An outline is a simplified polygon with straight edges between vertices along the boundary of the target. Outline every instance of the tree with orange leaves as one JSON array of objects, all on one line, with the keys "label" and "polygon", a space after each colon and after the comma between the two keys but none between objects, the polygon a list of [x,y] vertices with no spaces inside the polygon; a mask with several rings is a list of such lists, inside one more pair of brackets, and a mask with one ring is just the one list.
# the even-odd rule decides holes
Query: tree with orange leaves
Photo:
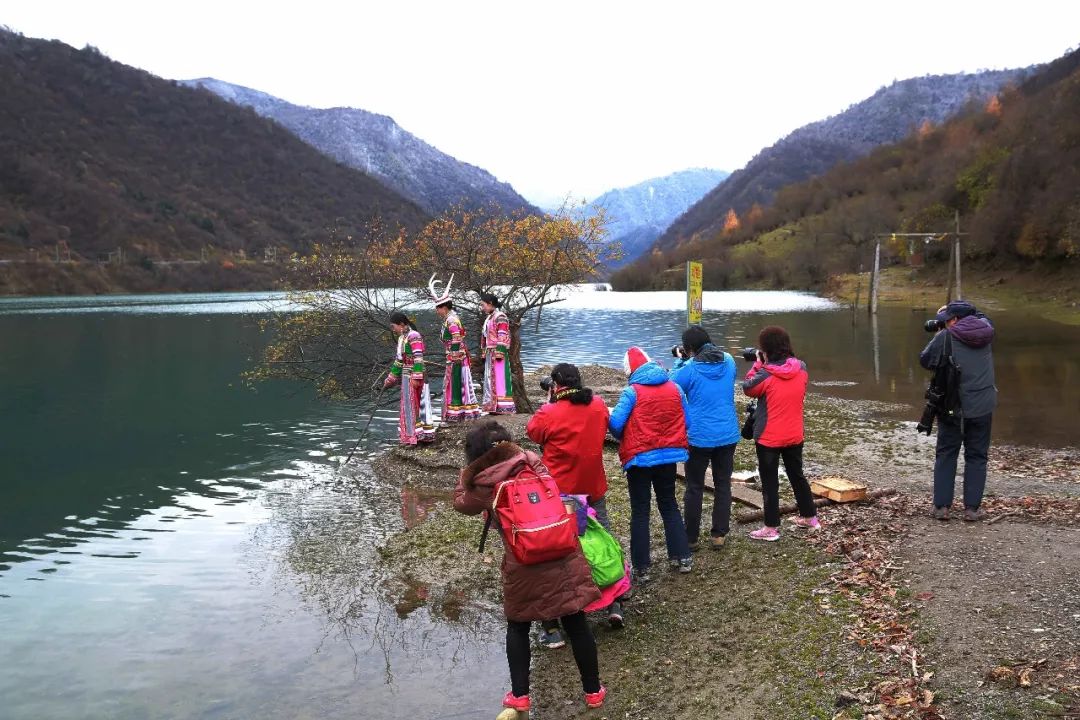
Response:
[{"label": "tree with orange leaves", "polygon": [[731,208],[726,215],[722,230],[724,234],[730,234],[739,228],[740,222],[737,214],[733,208]]},{"label": "tree with orange leaves", "polygon": [[[522,324],[531,316],[539,322],[542,308],[563,299],[570,285],[595,279],[606,262],[617,258],[619,248],[605,242],[606,220],[603,211],[585,212],[583,208],[566,208],[553,215],[504,214],[494,209],[478,210],[456,208],[446,212],[412,236],[401,230],[391,233],[376,222],[357,243],[353,238],[333,239],[330,245],[316,247],[312,255],[293,258],[290,285],[299,289],[290,292],[290,305],[266,323],[275,333],[259,364],[248,376],[257,379],[280,377],[313,382],[322,396],[344,399],[371,396],[386,365],[380,349],[390,346],[389,313],[400,308],[429,309],[431,300],[426,282],[433,272],[444,279],[454,276],[451,295],[455,310],[479,327],[482,321],[479,293],[490,292],[501,298],[510,326],[511,341],[508,356],[515,385],[522,388],[524,380],[520,356]],[[518,411],[532,411],[526,392],[514,393]]]}]

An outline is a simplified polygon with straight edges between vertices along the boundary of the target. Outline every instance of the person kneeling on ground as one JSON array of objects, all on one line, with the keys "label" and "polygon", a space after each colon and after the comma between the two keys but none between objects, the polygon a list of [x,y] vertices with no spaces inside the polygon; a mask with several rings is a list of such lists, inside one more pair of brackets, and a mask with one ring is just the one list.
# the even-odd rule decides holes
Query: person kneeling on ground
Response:
[{"label": "person kneeling on ground", "polygon": [[641,348],[630,347],[624,357],[624,369],[629,381],[611,415],[609,429],[620,440],[619,455],[626,473],[631,509],[631,559],[636,583],[647,583],[651,564],[649,523],[651,492],[655,489],[657,506],[663,520],[668,557],[671,567],[683,573],[692,572],[692,560],[686,531],[675,495],[676,463],[688,460],[687,428],[689,423],[686,398],[681,388],[669,380],[664,369],[650,359]]},{"label": "person kneeling on ground", "polygon": [[774,541],[780,538],[779,487],[778,471],[781,457],[794,493],[800,516],[793,521],[797,528],[816,529],[820,527],[811,490],[803,472],[804,406],[808,376],[806,365],[794,355],[789,334],[779,326],[767,326],[759,332],[757,358],[742,384],[746,396],[759,399],[755,414],[754,434],[764,505],[764,527],[748,534],[753,540]]},{"label": "person kneeling on ground", "polygon": [[686,487],[684,497],[684,517],[691,550],[698,550],[705,474],[711,462],[714,491],[710,537],[710,546],[716,550],[722,548],[730,528],[731,500],[731,480],[736,446],[741,434],[734,402],[735,364],[732,356],[714,346],[708,334],[701,326],[693,325],[682,334],[682,345],[689,358],[679,357],[669,377],[685,391],[692,421],[689,433],[689,458],[685,464]]},{"label": "person kneeling on ground", "polygon": [[[563,494],[586,496],[588,506],[594,510],[596,519],[607,531],[611,531],[606,505],[607,482],[603,458],[603,444],[607,431],[609,412],[603,401],[588,388],[583,388],[579,369],[574,364],[562,363],[552,368],[549,401],[541,406],[528,422],[526,429],[528,437],[543,447],[543,461]],[[544,624],[541,642],[546,648],[557,648],[564,644],[558,629],[558,622]],[[611,625],[620,628],[623,621],[621,602],[615,601],[607,608]]]},{"label": "person kneeling on ground", "polygon": [[[529,710],[529,675],[531,658],[529,632],[532,622],[560,618],[569,638],[581,679],[587,707],[601,707],[607,690],[600,683],[596,645],[582,609],[601,597],[579,544],[572,551],[564,557],[534,564],[524,564],[507,548],[501,566],[504,611],[507,621],[506,650],[511,679],[511,689],[504,698],[504,706],[521,711]],[[514,444],[506,428],[494,421],[485,421],[470,430],[466,436],[465,453],[468,464],[462,471],[454,491],[454,509],[465,514],[475,515],[492,508],[496,489],[502,482],[525,476],[547,478],[547,470],[537,455]]]}]

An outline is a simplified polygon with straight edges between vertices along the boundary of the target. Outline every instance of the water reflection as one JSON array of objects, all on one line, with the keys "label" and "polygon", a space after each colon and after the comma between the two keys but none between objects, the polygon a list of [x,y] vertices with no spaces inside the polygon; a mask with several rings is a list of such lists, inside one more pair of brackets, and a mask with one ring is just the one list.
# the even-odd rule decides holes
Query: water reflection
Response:
[{"label": "water reflection", "polygon": [[[244,312],[265,307],[266,295],[174,301],[167,298],[110,299],[108,312],[93,311],[100,300],[39,300],[0,303],[0,527],[0,690],[6,718],[85,716],[118,717],[450,717],[496,706],[505,675],[500,627],[491,627],[491,612],[467,589],[416,577],[381,575],[373,552],[388,535],[418,525],[438,502],[438,495],[418,488],[387,487],[362,464],[397,434],[393,403],[377,413],[348,473],[337,468],[366,418],[350,408],[320,404],[302,388],[243,388],[236,379],[265,341]],[[914,421],[927,378],[916,358],[926,339],[918,313],[886,308],[875,321],[803,294],[707,294],[703,325],[729,351],[753,344],[759,327],[775,322],[789,328],[818,393],[904,404],[912,410],[883,410]],[[996,355],[1002,405],[995,420],[995,442],[1077,445],[1072,418],[1080,407],[1079,331],[1015,313],[998,313]],[[558,361],[620,365],[625,347],[636,343],[663,360],[683,329],[682,294],[581,293],[545,311],[543,325],[525,327],[524,361],[529,368]]]}]

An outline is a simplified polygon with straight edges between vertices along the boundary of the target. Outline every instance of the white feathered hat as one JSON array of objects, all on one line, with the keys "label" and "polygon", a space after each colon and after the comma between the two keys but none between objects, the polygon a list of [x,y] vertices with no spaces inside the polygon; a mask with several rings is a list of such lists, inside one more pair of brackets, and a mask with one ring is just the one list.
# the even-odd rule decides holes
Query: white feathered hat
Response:
[{"label": "white feathered hat", "polygon": [[452,283],[454,276],[452,273],[441,294],[438,288],[439,283],[436,279],[437,274],[433,274],[429,280],[428,286],[432,297],[433,303],[436,307],[445,303],[450,302],[451,298],[450,295]]}]

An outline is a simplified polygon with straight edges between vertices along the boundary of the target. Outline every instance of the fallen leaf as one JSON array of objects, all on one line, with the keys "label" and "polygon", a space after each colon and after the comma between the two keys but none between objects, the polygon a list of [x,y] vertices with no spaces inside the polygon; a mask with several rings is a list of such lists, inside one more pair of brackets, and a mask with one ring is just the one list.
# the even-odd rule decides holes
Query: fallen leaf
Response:
[{"label": "fallen leaf", "polygon": [[1025,688],[1031,687],[1032,683],[1033,668],[1026,668],[1019,673],[1019,686]]}]

